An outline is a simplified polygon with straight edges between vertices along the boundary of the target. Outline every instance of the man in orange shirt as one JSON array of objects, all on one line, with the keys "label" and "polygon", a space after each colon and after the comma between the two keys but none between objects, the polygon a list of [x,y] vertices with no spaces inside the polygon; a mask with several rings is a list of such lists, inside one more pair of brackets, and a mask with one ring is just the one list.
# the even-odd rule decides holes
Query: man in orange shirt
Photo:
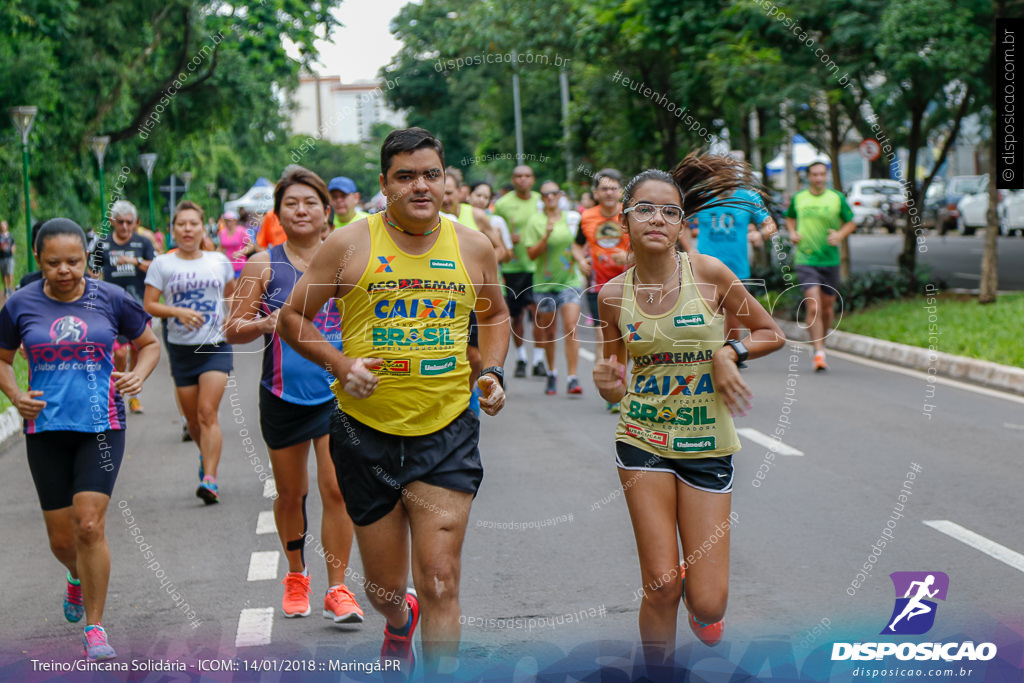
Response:
[{"label": "man in orange shirt", "polygon": [[[598,293],[605,283],[626,270],[632,259],[628,234],[622,230],[620,222],[622,189],[620,172],[615,169],[607,168],[596,172],[593,182],[593,195],[598,204],[582,212],[580,228],[572,248],[575,259],[586,277],[593,275],[593,284],[588,288],[586,293],[591,316],[596,322],[596,338],[599,349],[603,338],[597,303]],[[607,407],[610,412],[618,412],[618,405],[609,403]]]},{"label": "man in orange shirt", "polygon": [[270,209],[265,215],[256,239],[257,246],[264,250],[283,243],[287,241],[287,237],[274,211]]}]

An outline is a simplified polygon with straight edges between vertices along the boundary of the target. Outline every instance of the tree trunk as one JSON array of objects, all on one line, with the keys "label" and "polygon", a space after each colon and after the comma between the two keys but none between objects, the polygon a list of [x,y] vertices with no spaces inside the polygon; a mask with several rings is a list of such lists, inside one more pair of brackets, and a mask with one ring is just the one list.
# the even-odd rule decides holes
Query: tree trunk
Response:
[{"label": "tree trunk", "polygon": [[[997,133],[996,126],[996,118],[994,113],[991,120],[991,127],[988,174],[989,173],[987,225],[981,268],[981,278],[978,302],[982,304],[996,303],[998,285],[998,258],[997,251],[999,232],[997,209],[998,204],[997,157],[996,142]],[[997,53],[998,47],[998,39],[995,23],[1005,9],[1004,2],[994,2],[995,16],[993,21],[992,38],[991,63]],[[992,90],[993,104],[992,112],[998,111],[997,90],[994,86]],[[987,71],[992,74],[992,68]]]},{"label": "tree trunk", "polygon": [[[828,126],[828,143],[832,174],[833,187],[839,192],[843,191],[839,158],[842,143],[840,129],[838,104],[831,98],[827,98]],[[851,273],[849,238],[847,237],[840,243],[840,281],[844,283],[848,281]]]},{"label": "tree trunk", "polygon": [[[921,197],[915,180],[918,152],[923,142],[922,129],[922,124],[925,113],[924,105],[919,107],[915,104],[910,111],[911,117],[911,124],[908,137],[908,158],[904,181],[908,197],[908,207],[913,206],[919,209],[922,205]],[[903,249],[898,259],[898,264],[902,272],[909,277],[913,277],[916,267],[917,244],[910,212],[908,210],[904,230]]]},{"label": "tree trunk", "polygon": [[996,176],[996,151],[994,139],[990,142],[989,175],[987,225],[981,267],[981,275],[980,290],[978,302],[982,304],[995,303],[997,295],[998,283],[998,265],[997,248],[999,233],[997,213],[998,195]]}]

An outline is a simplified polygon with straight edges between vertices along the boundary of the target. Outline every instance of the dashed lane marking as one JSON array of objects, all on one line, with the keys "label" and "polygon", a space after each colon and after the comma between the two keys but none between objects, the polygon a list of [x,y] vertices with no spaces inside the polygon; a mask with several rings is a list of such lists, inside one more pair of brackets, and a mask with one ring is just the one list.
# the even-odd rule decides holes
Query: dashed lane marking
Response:
[{"label": "dashed lane marking", "polygon": [[273,551],[254,551],[251,555],[248,572],[247,581],[256,581],[276,579],[277,575],[280,556],[280,551],[275,550]]},{"label": "dashed lane marking", "polygon": [[925,520],[924,524],[961,542],[1024,573],[1024,555],[957,524],[947,520]]}]

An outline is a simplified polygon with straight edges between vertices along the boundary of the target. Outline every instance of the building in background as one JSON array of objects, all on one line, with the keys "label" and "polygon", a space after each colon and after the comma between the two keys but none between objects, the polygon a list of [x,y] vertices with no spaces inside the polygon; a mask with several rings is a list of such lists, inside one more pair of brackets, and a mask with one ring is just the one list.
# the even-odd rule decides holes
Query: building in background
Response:
[{"label": "building in background", "polygon": [[314,76],[306,74],[300,78],[300,84],[294,95],[296,107],[291,119],[292,132],[297,135],[315,136],[320,131],[320,138],[336,144],[350,144],[369,140],[372,126],[377,123],[385,123],[395,127],[406,127],[405,113],[392,109],[385,99],[384,92],[389,86],[394,87],[393,82],[363,81],[352,83],[342,83],[339,76]]}]

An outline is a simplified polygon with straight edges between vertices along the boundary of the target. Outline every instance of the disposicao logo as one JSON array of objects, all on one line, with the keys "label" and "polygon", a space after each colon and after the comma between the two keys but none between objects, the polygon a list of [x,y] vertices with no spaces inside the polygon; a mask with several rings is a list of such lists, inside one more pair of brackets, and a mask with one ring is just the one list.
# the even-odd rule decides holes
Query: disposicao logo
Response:
[{"label": "disposicao logo", "polygon": [[[936,600],[945,601],[949,586],[949,576],[943,572],[935,571],[906,571],[889,574],[895,589],[895,604],[886,626],[879,635],[923,635],[933,627],[937,610]],[[977,644],[971,641],[942,643],[932,642],[900,642],[834,643],[831,657],[832,661],[849,660],[880,660],[893,655],[899,660],[988,661],[997,655],[997,646],[989,642]]]},{"label": "disposicao logo", "polygon": [[895,605],[888,624],[881,634],[922,635],[932,628],[936,614],[937,603],[932,598],[945,601],[949,584],[948,575],[942,572],[933,571],[929,572],[895,572],[889,575],[895,587],[896,596]]}]

